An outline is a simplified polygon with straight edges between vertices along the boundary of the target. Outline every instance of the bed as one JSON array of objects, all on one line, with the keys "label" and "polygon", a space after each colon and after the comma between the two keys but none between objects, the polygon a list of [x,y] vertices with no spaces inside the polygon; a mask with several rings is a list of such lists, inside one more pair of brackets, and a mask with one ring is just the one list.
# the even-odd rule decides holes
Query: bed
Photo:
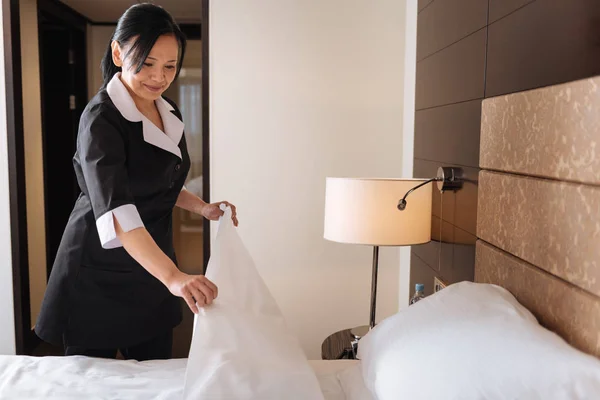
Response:
[{"label": "bed", "polygon": [[[119,400],[182,400],[187,359],[160,360],[143,362],[95,359],[80,356],[70,357],[68,361],[63,357],[42,357],[6,356],[0,358],[0,399],[26,399],[31,400],[54,399]],[[352,360],[327,361],[323,360],[308,361],[315,372],[325,399],[330,400],[346,400],[345,391],[353,390],[340,373],[344,372],[350,380],[358,371],[358,361]]]},{"label": "bed", "polygon": [[[454,284],[383,321],[360,341],[359,360],[309,361],[326,400],[369,400],[372,395],[380,400],[419,399],[600,399],[600,225],[600,157],[596,155],[600,133],[600,77],[484,100],[482,114],[475,281]],[[81,357],[65,358],[0,357],[0,399],[80,398],[93,399],[180,399],[187,360],[143,362],[94,360]]]}]

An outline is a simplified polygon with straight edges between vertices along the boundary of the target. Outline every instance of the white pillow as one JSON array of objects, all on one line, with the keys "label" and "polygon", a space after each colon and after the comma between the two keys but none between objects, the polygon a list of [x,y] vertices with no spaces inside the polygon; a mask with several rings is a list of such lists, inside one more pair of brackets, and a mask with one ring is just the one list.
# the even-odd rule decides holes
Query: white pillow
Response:
[{"label": "white pillow", "polygon": [[600,399],[600,360],[574,349],[558,336],[540,326],[530,312],[520,305],[509,292],[499,286],[463,282],[449,286],[436,294],[428,297],[387,319],[360,340],[359,351],[365,383],[377,400],[420,399],[493,399],[556,400]]}]

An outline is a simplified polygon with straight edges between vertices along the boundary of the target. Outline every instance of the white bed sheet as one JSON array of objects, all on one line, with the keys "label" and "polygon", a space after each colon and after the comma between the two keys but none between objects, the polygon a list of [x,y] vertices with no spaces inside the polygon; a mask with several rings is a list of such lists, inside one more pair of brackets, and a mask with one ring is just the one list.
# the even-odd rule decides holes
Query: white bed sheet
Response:
[{"label": "white bed sheet", "polygon": [[[62,400],[82,399],[91,400],[146,400],[150,399],[163,400],[179,400],[182,396],[187,359],[162,360],[141,362],[132,361],[96,359],[78,356],[70,357],[46,357],[0,356],[0,399],[5,400],[20,399],[39,400],[43,399]],[[315,360],[308,362],[315,371],[326,400],[346,400],[346,396],[338,378],[338,373],[350,367],[356,367],[357,360],[340,360],[330,361]]]}]

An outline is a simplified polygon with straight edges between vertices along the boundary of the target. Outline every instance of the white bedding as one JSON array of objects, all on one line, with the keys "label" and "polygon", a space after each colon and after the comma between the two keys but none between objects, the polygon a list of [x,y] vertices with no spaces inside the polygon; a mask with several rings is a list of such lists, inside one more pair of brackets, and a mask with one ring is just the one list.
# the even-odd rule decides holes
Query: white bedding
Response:
[{"label": "white bedding", "polygon": [[[74,357],[46,357],[0,356],[0,400],[24,399],[37,400],[45,399],[128,400],[144,400],[153,399],[162,400],[181,399],[183,388],[187,359],[162,360],[144,362],[96,359],[78,356]],[[338,378],[339,373],[349,368],[357,368],[358,361],[348,360],[324,361],[308,361],[316,374],[326,400],[349,400],[353,397],[347,398]]]}]

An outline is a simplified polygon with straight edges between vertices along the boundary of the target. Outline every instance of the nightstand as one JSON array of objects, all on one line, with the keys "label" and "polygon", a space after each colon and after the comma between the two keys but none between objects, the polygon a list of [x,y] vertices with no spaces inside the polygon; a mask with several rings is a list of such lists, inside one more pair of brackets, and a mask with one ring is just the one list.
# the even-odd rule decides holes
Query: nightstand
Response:
[{"label": "nightstand", "polygon": [[352,334],[350,329],[346,329],[337,332],[327,337],[322,344],[322,359],[325,360],[350,359],[355,359],[355,348],[353,351],[353,342],[355,342],[355,338]]}]

